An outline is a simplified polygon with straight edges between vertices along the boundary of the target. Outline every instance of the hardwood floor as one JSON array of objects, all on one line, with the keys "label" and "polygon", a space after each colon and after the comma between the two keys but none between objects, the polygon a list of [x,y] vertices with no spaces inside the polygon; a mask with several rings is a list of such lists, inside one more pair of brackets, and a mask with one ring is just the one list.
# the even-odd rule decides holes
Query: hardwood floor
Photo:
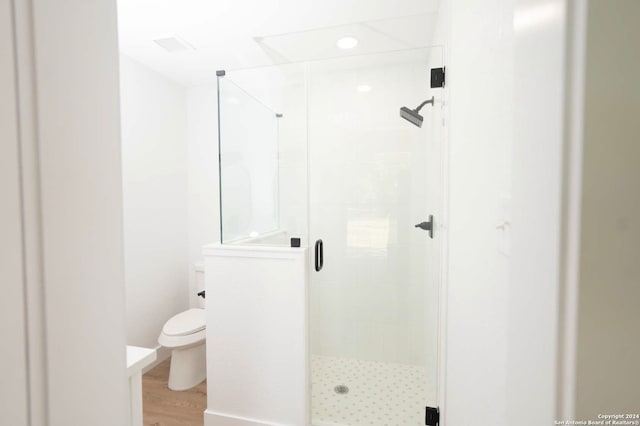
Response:
[{"label": "hardwood floor", "polygon": [[145,426],[203,426],[203,413],[206,407],[206,381],[191,389],[179,392],[169,390],[167,384],[169,373],[170,360],[169,358],[142,376],[143,399],[143,417]]}]

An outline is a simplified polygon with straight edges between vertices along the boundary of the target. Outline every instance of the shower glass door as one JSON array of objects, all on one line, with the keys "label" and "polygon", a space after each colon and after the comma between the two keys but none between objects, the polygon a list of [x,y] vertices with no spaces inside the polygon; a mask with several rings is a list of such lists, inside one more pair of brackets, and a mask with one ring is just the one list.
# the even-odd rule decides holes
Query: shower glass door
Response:
[{"label": "shower glass door", "polygon": [[[307,72],[308,160],[309,166],[310,334],[311,417],[314,425],[424,425],[425,405],[436,406],[438,337],[438,307],[440,279],[442,156],[442,89],[430,89],[430,69],[443,66],[441,47],[309,62]],[[413,108],[434,95],[435,105],[426,105],[419,113],[425,118],[420,128],[400,117],[399,111],[402,106]],[[315,240],[323,240],[323,266],[318,272],[314,252]],[[434,237],[414,225],[428,220],[430,214],[434,216]]]}]

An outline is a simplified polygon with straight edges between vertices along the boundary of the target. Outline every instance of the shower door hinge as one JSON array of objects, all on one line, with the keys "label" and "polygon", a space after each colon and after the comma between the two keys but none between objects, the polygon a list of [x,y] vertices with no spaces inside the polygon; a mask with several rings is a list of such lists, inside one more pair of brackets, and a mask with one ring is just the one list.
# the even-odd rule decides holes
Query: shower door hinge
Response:
[{"label": "shower door hinge", "polygon": [[425,425],[428,426],[439,426],[440,415],[439,408],[440,407],[426,407],[425,420]]},{"label": "shower door hinge", "polygon": [[443,67],[441,68],[435,68],[431,69],[431,83],[430,87],[433,88],[439,88],[444,87],[445,83],[445,68]]}]

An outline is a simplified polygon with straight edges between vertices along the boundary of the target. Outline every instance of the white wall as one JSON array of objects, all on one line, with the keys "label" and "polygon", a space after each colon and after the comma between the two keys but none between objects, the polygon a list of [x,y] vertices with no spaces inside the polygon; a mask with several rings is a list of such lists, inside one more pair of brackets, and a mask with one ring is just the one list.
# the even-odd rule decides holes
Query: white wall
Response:
[{"label": "white wall", "polygon": [[307,425],[309,412],[307,395],[310,388],[307,365],[308,353],[308,289],[306,285],[308,248],[259,247],[213,244],[205,248],[206,289],[208,297],[207,320],[207,408],[205,415],[205,426],[231,425],[242,426],[273,425]]},{"label": "white wall", "polygon": [[158,336],[165,321],[188,306],[189,257],[188,253],[187,102],[185,89],[126,57],[121,55],[120,73],[121,77],[122,159],[127,311],[127,343],[145,347],[156,347]]},{"label": "white wall", "polygon": [[[564,109],[566,100],[567,54],[568,27],[565,0],[519,0],[514,3],[513,21],[515,40],[515,104],[513,172],[513,235],[511,247],[508,308],[509,312],[507,383],[508,424],[539,425],[553,423],[558,399],[556,388],[558,355],[558,338],[561,305],[560,294],[562,223],[564,169],[565,137]],[[536,410],[531,410],[532,400],[536,402]]]},{"label": "white wall", "polygon": [[[575,412],[577,419],[595,419],[599,413],[637,413],[640,406],[640,367],[638,363],[640,315],[637,303],[640,299],[640,221],[640,166],[640,147],[638,143],[640,100],[640,60],[637,50],[640,40],[640,3],[632,0],[619,0],[609,3],[590,1],[588,12],[585,86],[583,188],[581,227],[579,302],[577,333],[576,391]],[[615,68],[615,78],[611,78],[612,64]]]},{"label": "white wall", "polygon": [[[188,137],[188,254],[190,264],[202,261],[202,246],[220,241],[219,208],[218,144],[217,88],[215,84],[202,86],[190,87],[187,91]],[[196,283],[194,272],[190,268],[189,279],[189,300],[190,306],[198,306]]]},{"label": "white wall", "polygon": [[93,424],[100,426],[127,424],[127,385],[125,355],[125,320],[120,130],[118,95],[118,55],[115,0],[103,0],[88,2],[73,0],[51,1],[35,0],[31,2],[13,2],[18,12],[19,58],[21,129],[24,240],[28,257],[25,264],[28,303],[29,351],[32,423],[36,425],[63,426]]},{"label": "white wall", "polygon": [[447,313],[445,422],[450,426],[477,424],[506,425],[507,335],[508,301],[508,257],[499,251],[503,231],[495,228],[504,218],[502,214],[503,198],[511,193],[511,154],[514,134],[513,115],[514,102],[513,33],[512,27],[513,0],[501,0],[489,3],[463,0],[452,0],[441,5],[440,21],[450,19],[448,36],[446,22],[441,25],[447,47],[447,82],[449,94],[449,231]]},{"label": "white wall", "polygon": [[[506,0],[479,3],[465,0],[450,0],[451,22],[448,57],[450,104],[449,150],[450,205],[449,276],[447,298],[447,338],[445,420],[447,425],[486,424],[499,425],[516,424],[537,425],[552,423],[556,408],[556,370],[559,317],[561,222],[563,176],[565,81],[565,47],[567,36],[564,1]],[[506,221],[510,222],[503,232],[496,227]]]},{"label": "white wall", "polygon": [[16,66],[14,54],[13,21],[10,1],[2,1],[0,5],[0,56],[4,60],[0,70],[0,114],[0,198],[2,205],[0,212],[0,266],[3,296],[0,300],[0,337],[6,350],[2,357],[3,361],[0,365],[0,409],[4,423],[12,425],[26,425],[28,416],[27,349],[27,332],[25,319],[25,303],[23,265],[23,239],[21,215],[21,187],[20,178],[17,99],[15,73]]}]

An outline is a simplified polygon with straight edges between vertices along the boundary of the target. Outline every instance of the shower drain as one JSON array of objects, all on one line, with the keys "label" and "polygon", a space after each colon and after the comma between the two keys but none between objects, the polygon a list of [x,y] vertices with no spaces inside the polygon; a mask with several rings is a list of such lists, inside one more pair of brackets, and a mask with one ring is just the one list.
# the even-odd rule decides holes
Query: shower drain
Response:
[{"label": "shower drain", "polygon": [[349,392],[349,388],[347,386],[343,385],[339,385],[335,387],[334,390],[337,394],[346,394]]}]

